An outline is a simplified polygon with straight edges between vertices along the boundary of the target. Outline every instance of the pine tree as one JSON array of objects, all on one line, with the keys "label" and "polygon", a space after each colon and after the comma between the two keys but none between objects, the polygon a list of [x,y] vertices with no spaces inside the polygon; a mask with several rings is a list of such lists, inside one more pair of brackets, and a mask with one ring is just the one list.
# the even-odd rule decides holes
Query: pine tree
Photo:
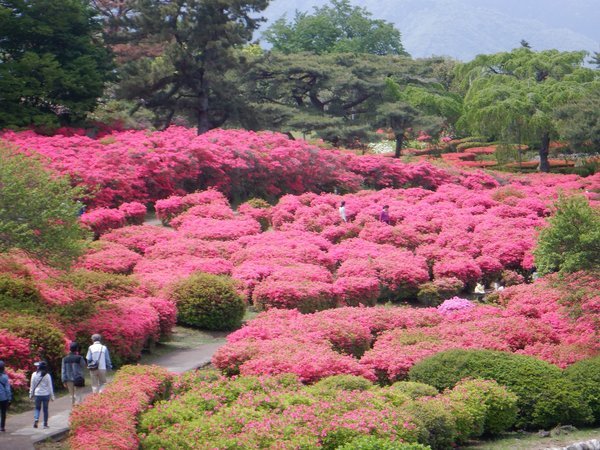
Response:
[{"label": "pine tree", "polygon": [[55,125],[79,120],[92,110],[102,93],[105,82],[110,76],[111,60],[108,52],[97,38],[98,27],[93,11],[84,0],[0,0],[0,105],[0,128],[36,125]]},{"label": "pine tree", "polygon": [[240,94],[239,78],[245,59],[242,53],[236,50],[250,40],[261,19],[252,16],[267,7],[268,0],[135,0],[131,12],[126,19],[129,32],[127,38],[130,43],[147,41],[149,37],[164,44],[164,51],[158,58],[143,57],[124,66],[120,73],[122,80],[116,93],[122,98],[133,99],[154,111],[162,125],[168,125],[176,114],[183,114],[195,120],[199,134],[220,126],[233,117],[240,117],[246,113],[244,100]]}]

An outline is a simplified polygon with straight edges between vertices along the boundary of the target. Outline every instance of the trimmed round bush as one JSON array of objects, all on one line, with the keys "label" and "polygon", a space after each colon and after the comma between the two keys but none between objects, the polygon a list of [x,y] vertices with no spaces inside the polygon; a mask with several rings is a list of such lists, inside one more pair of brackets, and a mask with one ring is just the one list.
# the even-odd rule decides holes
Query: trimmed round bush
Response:
[{"label": "trimmed round bush", "polygon": [[424,398],[413,402],[406,408],[421,426],[422,434],[419,438],[420,442],[428,445],[435,450],[439,450],[452,448],[453,444],[457,441],[458,435],[456,420],[452,412],[448,407],[447,402],[440,398],[430,399]]},{"label": "trimmed round bush", "polygon": [[0,274],[0,310],[4,311],[9,310],[20,312],[39,312],[44,309],[42,298],[39,291],[32,281],[7,275]]},{"label": "trimmed round bush", "polygon": [[400,442],[374,436],[362,436],[352,440],[352,441],[336,448],[339,450],[431,450],[431,447],[416,443],[410,443]]},{"label": "trimmed round bush", "polygon": [[407,381],[401,381],[393,384],[390,388],[391,389],[405,394],[409,397],[414,400],[418,398],[425,397],[430,397],[435,396],[439,393],[437,389],[430,385],[424,383]]},{"label": "trimmed round bush", "polygon": [[203,273],[197,273],[175,285],[172,295],[178,309],[177,318],[179,323],[209,330],[232,330],[240,327],[245,311],[245,304],[237,292],[234,282],[230,277]]},{"label": "trimmed round bush", "polygon": [[518,412],[517,403],[518,397],[496,382],[487,380],[463,380],[456,385],[454,389],[447,394],[449,399],[454,403],[455,416],[457,420],[457,427],[464,443],[467,438],[498,434],[510,428],[516,421]]},{"label": "trimmed round bush", "polygon": [[564,372],[566,379],[573,383],[582,393],[585,400],[590,407],[596,424],[600,424],[600,356],[597,357],[581,360],[567,368]]},{"label": "trimmed round bush", "polygon": [[570,424],[577,425],[590,423],[592,419],[591,411],[582,394],[571,381],[565,380],[560,369],[553,365],[529,356],[486,350],[460,350],[456,349],[438,353],[414,365],[409,372],[409,379],[413,381],[425,382],[441,390],[451,388],[464,378],[474,378],[494,380],[518,396],[519,416],[515,425],[519,427],[534,428],[539,427],[546,428],[560,424]]}]

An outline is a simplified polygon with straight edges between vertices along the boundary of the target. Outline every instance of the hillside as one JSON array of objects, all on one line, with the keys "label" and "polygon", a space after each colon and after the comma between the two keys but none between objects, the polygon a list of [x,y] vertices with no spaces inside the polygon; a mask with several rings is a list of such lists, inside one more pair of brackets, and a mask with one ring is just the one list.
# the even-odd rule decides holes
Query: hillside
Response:
[{"label": "hillside", "polygon": [[[597,51],[600,47],[600,29],[596,25],[600,20],[600,10],[597,0],[574,0],[567,2],[558,0],[352,0],[353,4],[367,8],[375,18],[380,18],[393,22],[402,33],[404,46],[413,57],[425,57],[433,55],[446,55],[462,60],[468,60],[480,53],[490,53],[507,50],[518,46],[521,39],[525,39],[537,50],[556,48],[560,50],[580,50]],[[309,11],[328,2],[324,0],[305,0],[301,6],[293,0],[273,0],[265,13],[268,23],[282,16],[293,17],[295,10]]]}]

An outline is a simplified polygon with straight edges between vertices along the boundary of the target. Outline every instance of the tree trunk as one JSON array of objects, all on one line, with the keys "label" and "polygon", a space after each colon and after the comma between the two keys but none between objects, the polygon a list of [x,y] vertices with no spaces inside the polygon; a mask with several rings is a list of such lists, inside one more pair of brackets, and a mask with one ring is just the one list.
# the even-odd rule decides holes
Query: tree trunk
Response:
[{"label": "tree trunk", "polygon": [[205,90],[204,92],[200,93],[198,102],[197,123],[197,134],[200,135],[210,130],[211,128],[208,113],[209,102],[208,98],[208,94]]},{"label": "tree trunk", "polygon": [[539,168],[539,172],[546,172],[546,173],[550,171],[550,167],[548,159],[549,152],[549,148],[550,140],[549,133],[543,133],[541,141],[541,146],[539,152],[540,159]]},{"label": "tree trunk", "polygon": [[405,137],[404,132],[400,133],[395,134],[395,144],[396,142],[395,148],[395,152],[394,156],[395,158],[399,158],[401,156],[401,152],[403,144]]}]

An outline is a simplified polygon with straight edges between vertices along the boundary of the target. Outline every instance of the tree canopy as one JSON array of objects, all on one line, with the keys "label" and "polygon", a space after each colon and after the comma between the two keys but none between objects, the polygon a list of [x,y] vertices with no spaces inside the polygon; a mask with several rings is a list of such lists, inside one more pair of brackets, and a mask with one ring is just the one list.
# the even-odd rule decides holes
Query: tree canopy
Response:
[{"label": "tree canopy", "polygon": [[464,113],[459,122],[463,130],[493,139],[504,139],[514,142],[532,143],[539,146],[540,171],[549,172],[548,156],[550,139],[558,136],[555,109],[584,97],[598,87],[598,75],[597,71],[583,67],[585,52],[561,52],[554,50],[535,52],[528,48],[522,47],[512,51],[488,55],[480,55],[471,62],[459,67],[457,73],[464,95]]},{"label": "tree canopy", "polygon": [[0,128],[36,125],[55,125],[79,120],[92,110],[103,91],[104,85],[111,72],[111,60],[108,52],[97,38],[98,25],[94,17],[94,13],[85,0],[0,0],[0,111]]},{"label": "tree canopy", "polygon": [[556,204],[556,214],[549,219],[549,226],[541,231],[535,251],[535,258],[536,266],[540,274],[545,274],[557,271],[570,272],[581,270],[600,270],[600,211],[591,207],[586,198],[578,196],[560,198]]},{"label": "tree canopy", "polygon": [[79,225],[78,212],[82,205],[75,200],[82,192],[78,189],[72,188],[66,178],[59,178],[44,170],[40,162],[30,157],[26,157],[0,144],[0,253],[16,248],[20,249],[37,258],[53,264],[67,265],[83,251],[86,234]]},{"label": "tree canopy", "polygon": [[408,55],[401,42],[401,34],[393,24],[380,19],[373,19],[371,13],[364,8],[351,5],[349,0],[331,0],[331,4],[320,7],[315,7],[313,14],[304,13],[297,11],[293,21],[289,22],[284,18],[278,20],[266,30],[263,36],[264,40],[273,46],[273,50],[288,53],[310,52],[318,54],[331,53],[366,53],[378,55]]},{"label": "tree canopy", "polygon": [[194,119],[199,134],[222,125],[233,116],[243,116],[240,110],[245,104],[239,93],[238,72],[244,61],[243,55],[234,50],[250,40],[261,19],[253,16],[267,6],[268,0],[135,0],[126,18],[128,34],[126,38],[130,43],[147,42],[150,35],[154,41],[161,41],[165,49],[159,57],[142,57],[122,67],[120,73],[122,80],[117,92],[121,97],[135,100],[154,111],[163,125],[168,125],[177,113]]}]

